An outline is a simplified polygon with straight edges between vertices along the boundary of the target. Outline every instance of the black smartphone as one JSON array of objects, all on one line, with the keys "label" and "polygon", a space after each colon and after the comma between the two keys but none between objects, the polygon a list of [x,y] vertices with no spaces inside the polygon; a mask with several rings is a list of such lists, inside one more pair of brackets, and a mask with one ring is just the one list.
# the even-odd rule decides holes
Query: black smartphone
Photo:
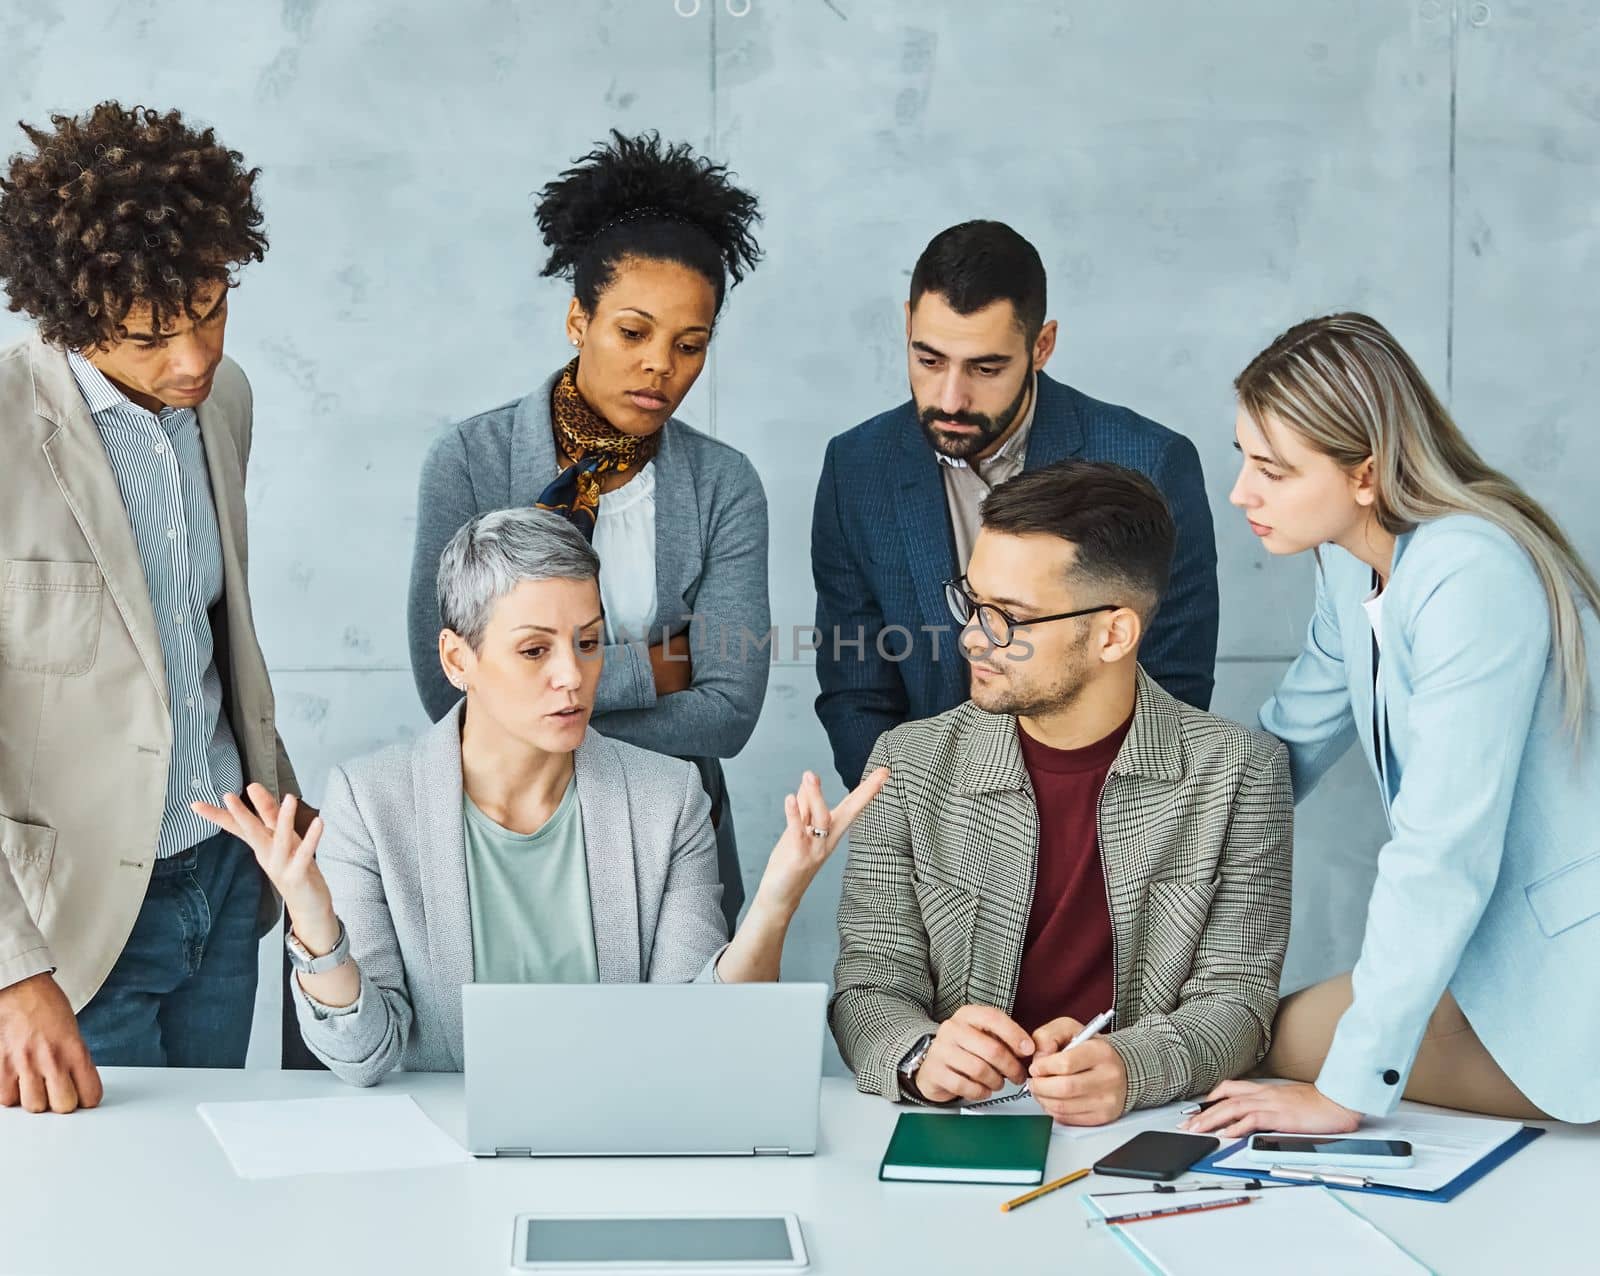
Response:
[{"label": "black smartphone", "polygon": [[1146,1130],[1140,1133],[1094,1164],[1093,1169],[1097,1174],[1163,1181],[1175,1179],[1195,1163],[1216,1150],[1220,1145],[1219,1139],[1212,1136],[1175,1132]]}]

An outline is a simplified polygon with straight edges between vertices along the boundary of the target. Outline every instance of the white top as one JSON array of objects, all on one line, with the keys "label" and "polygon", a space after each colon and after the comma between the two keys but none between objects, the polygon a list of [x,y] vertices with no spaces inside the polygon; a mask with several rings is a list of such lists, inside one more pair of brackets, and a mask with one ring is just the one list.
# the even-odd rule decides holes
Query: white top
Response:
[{"label": "white top", "polygon": [[1363,600],[1363,606],[1368,617],[1371,629],[1381,652],[1382,644],[1381,622],[1383,606],[1383,594],[1378,586],[1369,596]]},{"label": "white top", "polygon": [[645,638],[657,618],[655,469],[649,463],[625,485],[600,497],[592,544],[601,561],[600,587],[605,617],[605,637],[608,644]]}]

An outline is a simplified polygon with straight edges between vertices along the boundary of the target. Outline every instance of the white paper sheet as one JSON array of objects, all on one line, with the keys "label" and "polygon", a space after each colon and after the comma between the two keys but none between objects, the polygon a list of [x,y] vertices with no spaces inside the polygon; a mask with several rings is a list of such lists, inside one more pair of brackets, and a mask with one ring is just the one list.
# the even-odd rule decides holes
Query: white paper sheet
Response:
[{"label": "white paper sheet", "polygon": [[[1404,1169],[1328,1166],[1329,1172],[1364,1176],[1382,1185],[1432,1191],[1440,1189],[1520,1132],[1521,1123],[1483,1118],[1409,1112],[1382,1119],[1364,1121],[1359,1131],[1350,1137],[1406,1140],[1413,1144],[1413,1166]],[[1216,1164],[1221,1168],[1269,1171],[1270,1167],[1249,1154],[1247,1141],[1241,1141],[1236,1149]],[[1296,1165],[1297,1169],[1316,1170],[1314,1165]]]},{"label": "white paper sheet", "polygon": [[[1236,1194],[1252,1199],[1250,1205],[1176,1217],[1150,1219],[1107,1229],[1142,1256],[1155,1270],[1175,1276],[1210,1276],[1258,1271],[1292,1272],[1300,1276],[1426,1276],[1431,1270],[1405,1252],[1381,1231],[1322,1187],[1297,1187]],[[1224,1191],[1173,1195],[1142,1192],[1098,1198],[1092,1195],[1082,1198],[1091,1215],[1113,1216],[1228,1199],[1235,1194]]]},{"label": "white paper sheet", "polygon": [[253,1179],[305,1174],[423,1168],[471,1161],[472,1156],[435,1126],[407,1094],[297,1100],[206,1103],[197,1105],[198,1112],[220,1144],[239,1178]]},{"label": "white paper sheet", "polygon": [[[1175,1129],[1182,1119],[1181,1110],[1189,1102],[1181,1102],[1154,1108],[1136,1110],[1114,1121],[1098,1126],[1075,1126],[1053,1123],[1052,1132],[1053,1136],[1079,1139],[1114,1132],[1134,1133],[1144,1129]],[[962,1107],[959,1112],[966,1116],[1005,1115],[1048,1115],[1035,1098],[1023,1089],[1009,1084],[993,1098],[1002,1102],[992,1102],[987,1106]]]}]

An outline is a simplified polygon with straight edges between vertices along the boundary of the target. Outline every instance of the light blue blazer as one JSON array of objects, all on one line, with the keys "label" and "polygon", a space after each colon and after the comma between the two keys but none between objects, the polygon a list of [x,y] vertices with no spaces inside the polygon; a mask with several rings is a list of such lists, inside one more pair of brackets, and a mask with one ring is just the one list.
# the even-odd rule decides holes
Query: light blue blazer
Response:
[{"label": "light blue blazer", "polygon": [[1600,710],[1600,622],[1584,611],[1592,688],[1580,747],[1563,728],[1563,695],[1544,592],[1528,557],[1505,532],[1475,516],[1449,516],[1400,537],[1383,603],[1376,707],[1381,755],[1374,752],[1374,687],[1371,625],[1362,604],[1372,590],[1371,569],[1338,547],[1323,546],[1314,615],[1303,650],[1260,715],[1261,725],[1288,745],[1296,799],[1304,797],[1354,741],[1378,778],[1391,836],[1380,852],[1361,953],[1353,972],[1354,1000],[1338,1027],[1317,1084],[1335,1102],[1367,1114],[1388,1114],[1400,1097],[1430,1014],[1447,987],[1504,1073],[1542,1110],[1573,1123],[1600,1120]]}]

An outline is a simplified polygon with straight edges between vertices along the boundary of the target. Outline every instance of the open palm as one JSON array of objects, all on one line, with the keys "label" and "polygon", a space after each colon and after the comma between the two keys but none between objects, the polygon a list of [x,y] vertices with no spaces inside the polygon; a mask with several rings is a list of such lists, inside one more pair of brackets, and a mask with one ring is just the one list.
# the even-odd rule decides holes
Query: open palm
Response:
[{"label": "open palm", "polygon": [[314,856],[324,827],[320,816],[313,821],[303,837],[295,830],[295,813],[299,801],[291,794],[280,805],[264,785],[252,784],[247,787],[248,804],[235,794],[224,794],[222,808],[201,802],[192,803],[194,812],[248,844],[266,876],[283,899],[291,919],[314,917],[332,910],[331,894]]}]

